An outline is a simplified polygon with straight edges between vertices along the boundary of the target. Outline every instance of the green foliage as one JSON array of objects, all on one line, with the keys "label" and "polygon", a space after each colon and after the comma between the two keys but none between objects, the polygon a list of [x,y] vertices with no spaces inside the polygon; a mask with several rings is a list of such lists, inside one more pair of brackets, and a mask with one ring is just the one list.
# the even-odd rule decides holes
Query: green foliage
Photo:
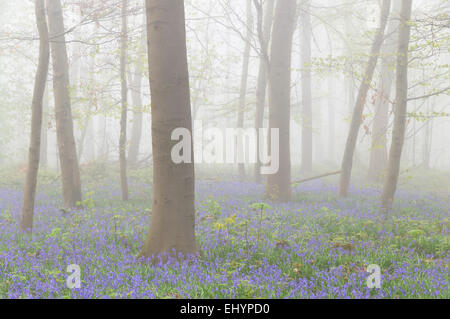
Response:
[{"label": "green foliage", "polygon": [[91,192],[87,192],[85,195],[84,200],[80,201],[76,203],[77,207],[89,209],[93,209],[95,207],[95,203],[93,198],[94,194],[94,193],[92,190]]}]

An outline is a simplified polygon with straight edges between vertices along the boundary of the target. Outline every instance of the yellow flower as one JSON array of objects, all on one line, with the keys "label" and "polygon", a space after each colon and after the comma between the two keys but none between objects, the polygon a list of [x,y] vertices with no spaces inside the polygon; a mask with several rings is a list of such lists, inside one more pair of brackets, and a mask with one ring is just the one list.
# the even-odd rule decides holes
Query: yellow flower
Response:
[{"label": "yellow flower", "polygon": [[218,230],[226,228],[225,227],[225,225],[220,223],[216,222],[213,227],[214,230]]},{"label": "yellow flower", "polygon": [[234,224],[235,222],[235,217],[236,217],[235,215],[231,215],[230,217],[225,220],[225,223],[228,224]]}]

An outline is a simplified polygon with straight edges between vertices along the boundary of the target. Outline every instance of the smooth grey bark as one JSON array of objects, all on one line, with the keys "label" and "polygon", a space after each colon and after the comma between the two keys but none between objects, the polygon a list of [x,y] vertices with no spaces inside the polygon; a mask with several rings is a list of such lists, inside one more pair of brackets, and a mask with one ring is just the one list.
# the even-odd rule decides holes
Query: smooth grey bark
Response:
[{"label": "smooth grey bark", "polygon": [[47,4],[49,35],[51,46],[51,53],[53,65],[53,82],[55,105],[55,111],[56,127],[58,146],[58,152],[60,161],[64,202],[66,208],[74,207],[82,199],[81,192],[81,185],[77,154],[74,133],[70,94],[69,72],[68,59],[65,38],[65,32],[62,8],[60,0],[47,0]]},{"label": "smooth grey bark", "polygon": [[[291,184],[290,139],[290,115],[291,103],[290,99],[291,91],[291,68],[292,40],[295,27],[296,17],[296,0],[278,0],[276,4],[271,47],[271,52],[269,76],[269,132],[268,136],[269,146],[269,152],[272,153],[271,146],[272,143],[279,143],[279,171],[267,177],[266,192],[266,196],[272,200],[287,201],[291,200]],[[271,141],[270,129],[279,129],[279,141]],[[277,154],[271,154],[271,156],[277,156]]]},{"label": "smooth grey bark", "polygon": [[350,182],[353,163],[354,151],[355,151],[358,134],[362,120],[362,115],[364,108],[368,91],[369,91],[381,46],[383,42],[385,30],[389,14],[391,0],[383,0],[381,10],[379,28],[377,32],[370,51],[370,55],[362,81],[359,88],[358,94],[354,108],[352,118],[342,161],[342,172],[340,176],[339,191],[339,197],[347,197]]},{"label": "smooth grey bark", "polygon": [[139,256],[152,257],[161,256],[163,260],[175,252],[180,258],[180,253],[184,255],[193,254],[198,251],[195,235],[195,181],[193,151],[188,154],[190,161],[177,164],[171,158],[172,147],[180,142],[171,139],[172,131],[177,128],[186,128],[191,134],[189,142],[192,146],[192,124],[189,79],[187,57],[184,0],[146,0],[149,73],[151,93],[152,115],[153,178],[152,212],[148,236]]},{"label": "smooth grey bark", "polygon": [[396,98],[394,108],[394,122],[391,146],[389,154],[388,170],[383,189],[381,199],[382,210],[386,217],[389,212],[392,208],[393,201],[395,194],[399,175],[401,155],[405,137],[407,110],[408,76],[408,52],[410,37],[410,26],[408,23],[411,17],[412,0],[404,0],[402,3],[400,18],[400,24],[398,42],[398,53],[396,71]]}]

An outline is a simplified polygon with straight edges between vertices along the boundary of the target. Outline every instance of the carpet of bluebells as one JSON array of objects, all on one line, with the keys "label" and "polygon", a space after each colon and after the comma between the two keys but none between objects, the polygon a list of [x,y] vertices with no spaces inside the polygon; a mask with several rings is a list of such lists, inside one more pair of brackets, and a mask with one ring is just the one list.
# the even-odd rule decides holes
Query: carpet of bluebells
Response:
[{"label": "carpet of bluebells", "polygon": [[[450,199],[447,195],[414,191],[399,191],[390,220],[382,222],[378,213],[379,189],[374,187],[353,188],[351,197],[344,200],[338,199],[336,184],[315,181],[295,186],[293,202],[283,204],[264,201],[264,185],[244,182],[201,180],[197,182],[196,197],[197,204],[196,233],[202,252],[201,256],[180,261],[170,259],[167,263],[154,265],[136,257],[147,233],[151,211],[151,184],[135,178],[130,185],[132,200],[126,203],[119,201],[120,191],[115,180],[87,185],[82,208],[68,212],[62,209],[58,183],[40,185],[36,204],[34,233],[31,238],[18,232],[22,195],[20,187],[0,186],[0,298],[449,298],[449,225]],[[70,263],[81,266],[81,289],[67,289],[67,267]],[[378,264],[381,270],[381,288],[368,288],[366,280],[368,276],[367,266],[371,264]]]}]

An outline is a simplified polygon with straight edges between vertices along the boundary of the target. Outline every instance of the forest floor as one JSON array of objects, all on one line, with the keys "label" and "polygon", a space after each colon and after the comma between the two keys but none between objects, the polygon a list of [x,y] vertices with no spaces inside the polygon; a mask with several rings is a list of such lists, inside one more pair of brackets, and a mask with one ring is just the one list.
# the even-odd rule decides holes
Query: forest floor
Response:
[{"label": "forest floor", "polygon": [[[197,181],[196,200],[197,204],[196,233],[202,252],[200,257],[183,261],[169,260],[167,264],[152,265],[136,258],[148,230],[151,208],[151,183],[142,177],[146,172],[135,171],[130,174],[131,201],[120,202],[119,182],[111,177],[96,180],[95,174],[91,174],[92,180],[84,184],[85,193],[82,208],[69,212],[62,211],[59,184],[50,176],[39,185],[33,237],[19,234],[18,225],[23,195],[20,186],[2,181],[0,188],[0,298],[450,298],[449,283],[450,239],[449,233],[450,197],[446,191],[424,191],[413,187],[399,190],[390,220],[383,224],[378,213],[380,189],[372,185],[351,188],[351,197],[338,200],[336,183],[318,180],[294,186],[294,200],[289,203],[275,203],[263,200],[264,186],[248,182],[201,180]],[[71,290],[66,287],[67,267],[72,263],[81,267],[81,288]],[[367,266],[371,264],[379,265],[381,272],[381,288],[368,288],[366,281],[368,275]]]}]

